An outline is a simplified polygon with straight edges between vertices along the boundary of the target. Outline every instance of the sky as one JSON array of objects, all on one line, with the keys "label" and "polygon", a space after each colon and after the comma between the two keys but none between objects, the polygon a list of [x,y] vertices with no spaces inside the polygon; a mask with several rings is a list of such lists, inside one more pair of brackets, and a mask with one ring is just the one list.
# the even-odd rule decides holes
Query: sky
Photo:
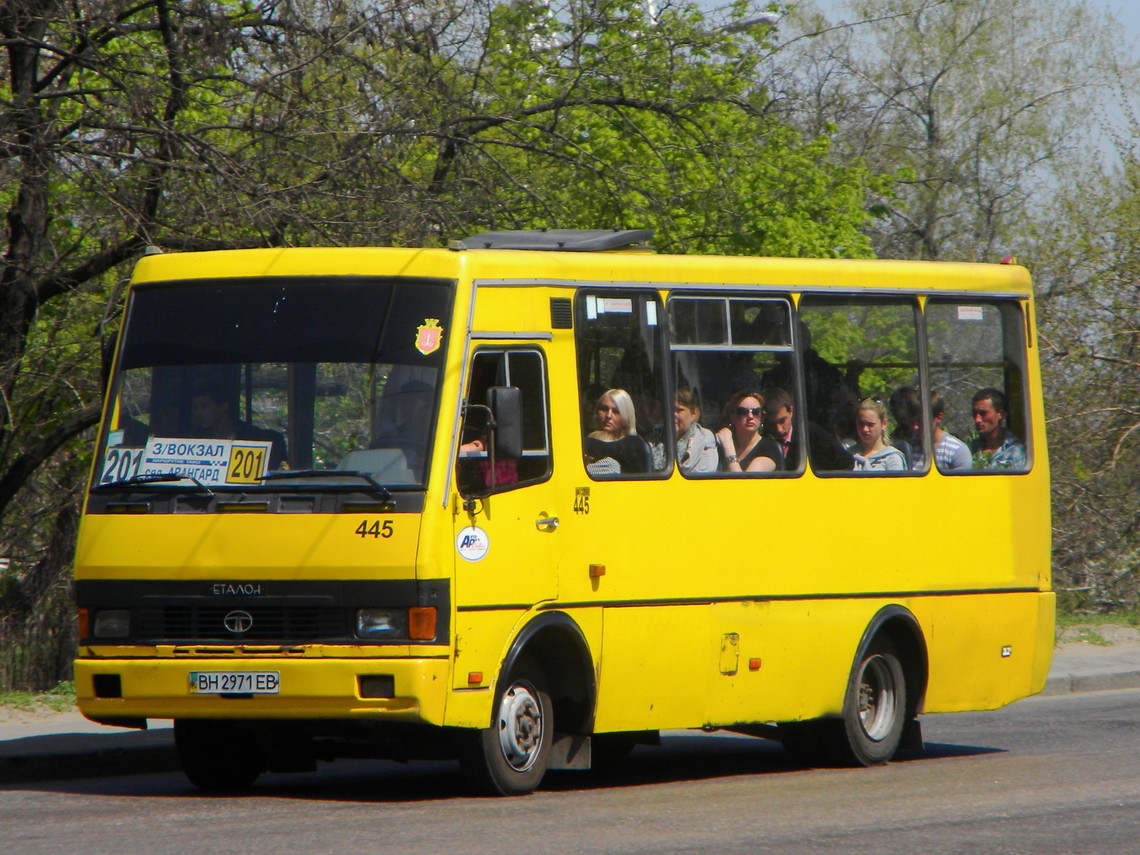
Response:
[{"label": "sky", "polygon": [[1137,43],[1140,38],[1140,4],[1135,0],[1092,0],[1091,5],[1104,7],[1111,11],[1122,24],[1127,38],[1133,42],[1133,54],[1137,53]]}]

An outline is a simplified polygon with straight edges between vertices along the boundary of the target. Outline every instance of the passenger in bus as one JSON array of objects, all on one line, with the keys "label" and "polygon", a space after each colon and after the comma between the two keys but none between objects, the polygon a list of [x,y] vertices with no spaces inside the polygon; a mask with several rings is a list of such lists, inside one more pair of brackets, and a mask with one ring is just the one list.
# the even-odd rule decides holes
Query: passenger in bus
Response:
[{"label": "passenger in bus", "polygon": [[773,441],[764,439],[760,433],[763,412],[764,398],[760,393],[741,389],[730,398],[725,408],[724,419],[727,425],[719,430],[716,435],[720,460],[720,471],[728,473],[757,472],[770,472],[779,468],[777,462],[778,452]]},{"label": "passenger in bus", "polygon": [[973,395],[972,402],[974,427],[977,434],[970,444],[974,468],[995,469],[1025,469],[1027,460],[1025,447],[1019,439],[1007,430],[1006,421],[1008,413],[1005,396],[1000,390],[993,388],[983,388]]},{"label": "passenger in bus", "polygon": [[854,449],[854,472],[867,472],[905,471],[909,468],[904,453],[891,445],[888,428],[887,408],[879,398],[865,398],[860,402],[855,421],[856,443]]},{"label": "passenger in bus", "polygon": [[[766,389],[764,409],[765,433],[773,442],[778,454],[777,469],[796,470],[801,465],[802,445],[800,433],[797,429],[792,395],[784,388]],[[854,465],[853,456],[831,432],[814,422],[808,422],[806,430],[813,468],[828,471],[850,471]]]},{"label": "passenger in bus", "polygon": [[632,474],[649,473],[652,463],[650,449],[643,439],[637,435],[635,407],[631,398],[625,390],[614,388],[603,393],[596,404],[596,416],[599,429],[590,433],[585,440],[585,456],[588,470],[593,474]]},{"label": "passenger in bus", "polygon": [[924,469],[924,458],[922,444],[921,405],[918,391],[914,386],[906,385],[893,390],[889,398],[888,405],[891,417],[894,421],[894,428],[891,433],[891,444],[904,454],[908,469]]},{"label": "passenger in bus", "polygon": [[193,436],[197,438],[230,439],[257,441],[271,442],[269,470],[281,469],[286,457],[286,447],[283,435],[275,430],[258,428],[235,417],[232,411],[231,397],[215,386],[203,385],[196,389],[192,399]]},{"label": "passenger in bus", "polygon": [[429,384],[421,380],[410,380],[402,384],[397,391],[386,392],[381,401],[380,428],[370,443],[370,448],[394,448],[402,451],[409,467],[415,472],[420,472],[425,461],[427,440],[432,406],[433,390]]},{"label": "passenger in bus", "polygon": [[939,471],[949,471],[957,469],[971,469],[973,464],[969,448],[965,443],[942,428],[946,407],[944,397],[937,390],[931,394],[931,417],[933,429],[934,459]]},{"label": "passenger in bus", "polygon": [[[487,489],[511,485],[519,482],[518,461],[511,459],[497,459],[492,468],[488,447],[490,440],[489,431],[485,430],[480,435],[471,441],[460,445],[460,465],[464,472],[464,483],[470,488],[475,487],[476,478],[478,486]],[[477,474],[472,471],[472,463],[477,464]]]},{"label": "passenger in bus", "polygon": [[[845,382],[856,390],[858,396],[858,378],[863,369],[862,364],[854,361],[847,366],[847,376],[815,350],[812,344],[812,335],[809,327],[802,319],[797,322],[802,355],[805,401],[811,419],[818,422],[826,419],[826,414],[839,389]],[[775,354],[776,366],[763,374],[761,378],[761,388],[765,391],[776,388],[793,389],[795,384],[795,355],[784,352]]]},{"label": "passenger in bus", "polygon": [[689,387],[681,387],[676,394],[674,409],[677,448],[676,449],[678,466],[684,474],[713,472],[717,471],[719,460],[717,441],[713,433],[699,423],[700,413],[699,398]]}]

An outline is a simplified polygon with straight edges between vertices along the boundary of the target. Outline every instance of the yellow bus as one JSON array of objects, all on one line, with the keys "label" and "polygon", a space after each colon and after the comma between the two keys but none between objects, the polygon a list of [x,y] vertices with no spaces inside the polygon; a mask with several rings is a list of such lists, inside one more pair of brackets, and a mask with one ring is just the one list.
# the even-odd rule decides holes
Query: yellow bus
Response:
[{"label": "yellow bus", "polygon": [[338,756],[453,757],[480,792],[530,793],[549,769],[582,769],[669,729],[719,729],[773,739],[809,762],[873,765],[921,745],[921,714],[998,708],[1043,688],[1053,644],[1048,470],[1030,276],[1020,266],[893,261],[664,256],[647,250],[648,231],[489,232],[444,248],[293,248],[146,255],[135,268],[110,382],[74,571],[81,640],[74,672],[81,711],[94,721],[134,728],[171,719],[184,772],[200,788],[245,788],[264,771],[301,771]]}]

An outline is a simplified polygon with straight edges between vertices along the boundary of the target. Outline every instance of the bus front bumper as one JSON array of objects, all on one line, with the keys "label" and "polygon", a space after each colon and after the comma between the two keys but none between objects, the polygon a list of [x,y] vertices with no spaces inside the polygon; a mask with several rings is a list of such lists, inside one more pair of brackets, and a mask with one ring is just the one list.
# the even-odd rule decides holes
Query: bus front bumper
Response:
[{"label": "bus front bumper", "polygon": [[448,658],[331,659],[239,658],[187,658],[167,659],[82,659],[75,661],[75,683],[79,710],[90,719],[107,723],[135,723],[147,719],[201,718],[218,719],[348,719],[443,724],[448,683]]}]

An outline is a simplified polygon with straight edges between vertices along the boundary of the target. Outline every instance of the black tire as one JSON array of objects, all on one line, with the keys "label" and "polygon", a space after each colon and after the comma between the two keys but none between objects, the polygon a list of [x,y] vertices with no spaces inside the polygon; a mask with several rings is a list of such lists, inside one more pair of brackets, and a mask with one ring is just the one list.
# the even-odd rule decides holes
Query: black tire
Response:
[{"label": "black tire", "polygon": [[905,675],[897,649],[890,639],[880,635],[870,644],[854,667],[850,676],[841,720],[824,721],[822,733],[830,756],[842,765],[880,765],[889,761],[898,748],[907,714],[907,689]]},{"label": "black tire", "polygon": [[232,722],[180,719],[174,722],[175,745],[184,774],[194,785],[203,790],[231,792],[246,790],[254,783],[264,769],[264,761],[254,733]]},{"label": "black tire", "polygon": [[479,794],[512,796],[529,794],[539,786],[546,772],[553,736],[553,706],[539,672],[532,667],[517,670],[504,684],[496,700],[494,718],[491,728],[473,732],[467,737],[461,757],[461,765],[470,784]]}]

